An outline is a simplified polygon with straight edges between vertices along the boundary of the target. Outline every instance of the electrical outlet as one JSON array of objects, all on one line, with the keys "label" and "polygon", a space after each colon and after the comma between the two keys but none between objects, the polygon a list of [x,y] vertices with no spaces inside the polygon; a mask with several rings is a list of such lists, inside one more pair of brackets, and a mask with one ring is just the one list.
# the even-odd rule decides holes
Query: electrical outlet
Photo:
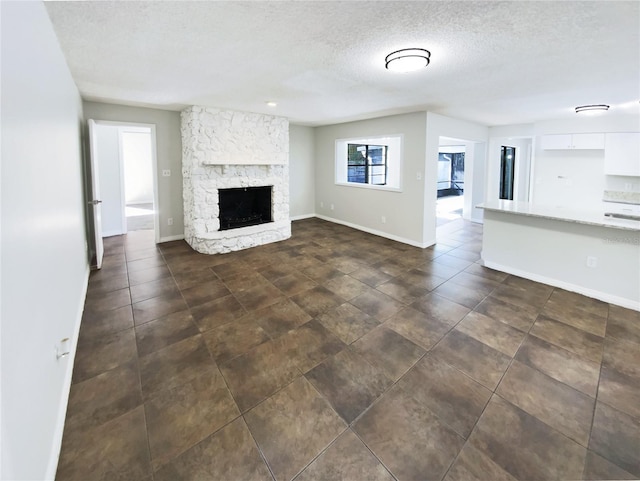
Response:
[{"label": "electrical outlet", "polygon": [[422,179],[422,175],[421,172],[417,172],[416,175],[416,180],[419,181]]},{"label": "electrical outlet", "polygon": [[170,169],[163,169],[162,172],[162,176],[165,177],[169,177],[171,176],[171,172]]},{"label": "electrical outlet", "polygon": [[587,256],[586,263],[587,267],[592,268],[596,268],[597,266],[597,261],[598,261],[597,257],[593,256]]},{"label": "electrical outlet", "polygon": [[631,183],[625,183],[624,186],[624,190],[628,192],[629,192],[633,190],[633,184]]},{"label": "electrical outlet", "polygon": [[168,218],[167,220],[167,224],[170,226],[173,225],[173,218]]},{"label": "electrical outlet", "polygon": [[384,225],[386,222],[386,216],[381,216],[381,221]]},{"label": "electrical outlet", "polygon": [[332,203],[330,206],[330,210],[332,210],[333,212],[334,208],[334,204]]},{"label": "electrical outlet", "polygon": [[323,201],[320,201],[320,208],[324,208],[324,204]]}]

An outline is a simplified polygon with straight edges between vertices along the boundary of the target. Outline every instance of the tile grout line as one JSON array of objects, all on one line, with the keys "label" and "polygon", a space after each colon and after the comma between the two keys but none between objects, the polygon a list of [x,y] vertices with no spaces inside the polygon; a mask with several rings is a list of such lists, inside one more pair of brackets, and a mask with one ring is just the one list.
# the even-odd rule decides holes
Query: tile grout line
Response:
[{"label": "tile grout line", "polygon": [[[602,377],[602,372],[604,361],[604,353],[606,342],[606,335],[608,327],[611,307],[609,303],[607,311],[607,317],[605,325],[605,334],[603,338],[601,357],[598,375],[598,380],[596,388],[594,401],[587,444],[587,451],[583,468],[583,479],[584,477],[584,473],[587,468],[587,457],[590,449],[591,441],[595,419],[596,412],[598,405],[599,390]],[[618,465],[601,455],[602,458],[606,459],[616,466]],[[599,455],[596,451],[591,451]]]},{"label": "tile grout line", "polygon": [[[491,395],[484,406],[481,413],[478,416],[473,426],[469,432],[469,434],[460,450],[456,455],[443,476],[442,479],[446,478],[447,475],[457,461],[472,435],[477,428],[479,422],[486,410],[488,405],[489,405],[493,396],[497,396],[503,399],[497,392],[497,388],[498,389],[507,372],[510,368],[514,361],[517,354],[529,333],[535,323],[535,319],[531,324],[521,340],[517,350],[511,358],[507,367],[504,371],[500,379],[496,384],[495,388],[491,391]],[[508,276],[499,284],[504,285],[504,282],[511,276]],[[488,298],[490,294],[479,303],[475,307]],[[537,318],[542,310],[542,307],[538,312]],[[466,376],[468,377],[476,382],[478,382],[470,376]],[[457,370],[461,373],[466,375],[464,372]],[[453,366],[449,366],[455,369],[458,369]],[[492,293],[498,288],[497,286]],[[476,312],[472,310],[471,312]],[[546,303],[548,301],[548,297]],[[483,387],[487,387],[483,385]]]},{"label": "tile grout line", "polygon": [[133,330],[135,343],[137,374],[140,391],[140,395],[142,411],[144,422],[145,434],[147,451],[149,458],[149,471],[151,475],[151,480],[155,480],[155,473],[152,462],[152,456],[147,417],[147,409],[146,402],[142,387],[142,381],[140,359],[138,344],[138,339],[133,309],[133,300],[131,292],[131,287],[129,275],[129,268],[127,258],[126,243],[126,236],[123,248],[125,259],[125,266],[127,274],[128,287],[131,304],[130,306],[133,324]]}]

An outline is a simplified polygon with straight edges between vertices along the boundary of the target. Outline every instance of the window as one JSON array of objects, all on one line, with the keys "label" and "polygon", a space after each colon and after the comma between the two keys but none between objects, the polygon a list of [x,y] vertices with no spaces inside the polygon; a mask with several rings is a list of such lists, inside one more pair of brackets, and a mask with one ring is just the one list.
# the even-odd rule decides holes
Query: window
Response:
[{"label": "window", "polygon": [[501,159],[500,182],[500,186],[499,199],[513,200],[514,179],[515,167],[515,147],[505,146],[501,146]]},{"label": "window", "polygon": [[348,182],[362,183],[376,185],[386,185],[387,181],[387,146],[383,145],[378,145],[348,144],[348,154],[347,158],[348,176]]},{"label": "window", "polygon": [[335,182],[339,185],[371,189],[401,191],[401,183],[403,140],[403,135],[352,138],[336,140],[335,145]]}]

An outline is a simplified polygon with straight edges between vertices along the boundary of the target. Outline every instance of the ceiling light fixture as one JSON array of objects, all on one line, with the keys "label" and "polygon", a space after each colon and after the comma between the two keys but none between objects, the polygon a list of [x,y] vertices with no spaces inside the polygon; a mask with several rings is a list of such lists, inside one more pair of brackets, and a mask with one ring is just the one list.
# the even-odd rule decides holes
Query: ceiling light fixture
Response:
[{"label": "ceiling light fixture", "polygon": [[395,51],[386,56],[385,61],[385,68],[392,71],[401,72],[409,72],[418,70],[429,65],[431,53],[428,50],[420,48],[408,48]]},{"label": "ceiling light fixture", "polygon": [[277,105],[277,103],[273,101],[267,101],[266,104],[267,106],[272,107],[276,107]]},{"label": "ceiling light fixture", "polygon": [[585,105],[576,107],[575,110],[576,113],[587,112],[607,111],[610,107],[609,105],[603,104],[596,104],[592,105]]}]

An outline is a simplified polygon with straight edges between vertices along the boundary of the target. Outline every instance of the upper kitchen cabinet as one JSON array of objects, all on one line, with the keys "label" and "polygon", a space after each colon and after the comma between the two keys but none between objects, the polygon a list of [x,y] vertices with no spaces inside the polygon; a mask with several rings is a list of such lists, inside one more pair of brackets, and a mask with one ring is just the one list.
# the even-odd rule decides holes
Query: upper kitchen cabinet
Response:
[{"label": "upper kitchen cabinet", "polygon": [[605,175],[632,176],[640,176],[640,133],[607,133],[605,143]]},{"label": "upper kitchen cabinet", "polygon": [[605,148],[605,133],[581,133],[579,134],[559,134],[543,135],[541,139],[541,145],[543,150],[571,150],[575,149],[590,150],[601,150]]}]

